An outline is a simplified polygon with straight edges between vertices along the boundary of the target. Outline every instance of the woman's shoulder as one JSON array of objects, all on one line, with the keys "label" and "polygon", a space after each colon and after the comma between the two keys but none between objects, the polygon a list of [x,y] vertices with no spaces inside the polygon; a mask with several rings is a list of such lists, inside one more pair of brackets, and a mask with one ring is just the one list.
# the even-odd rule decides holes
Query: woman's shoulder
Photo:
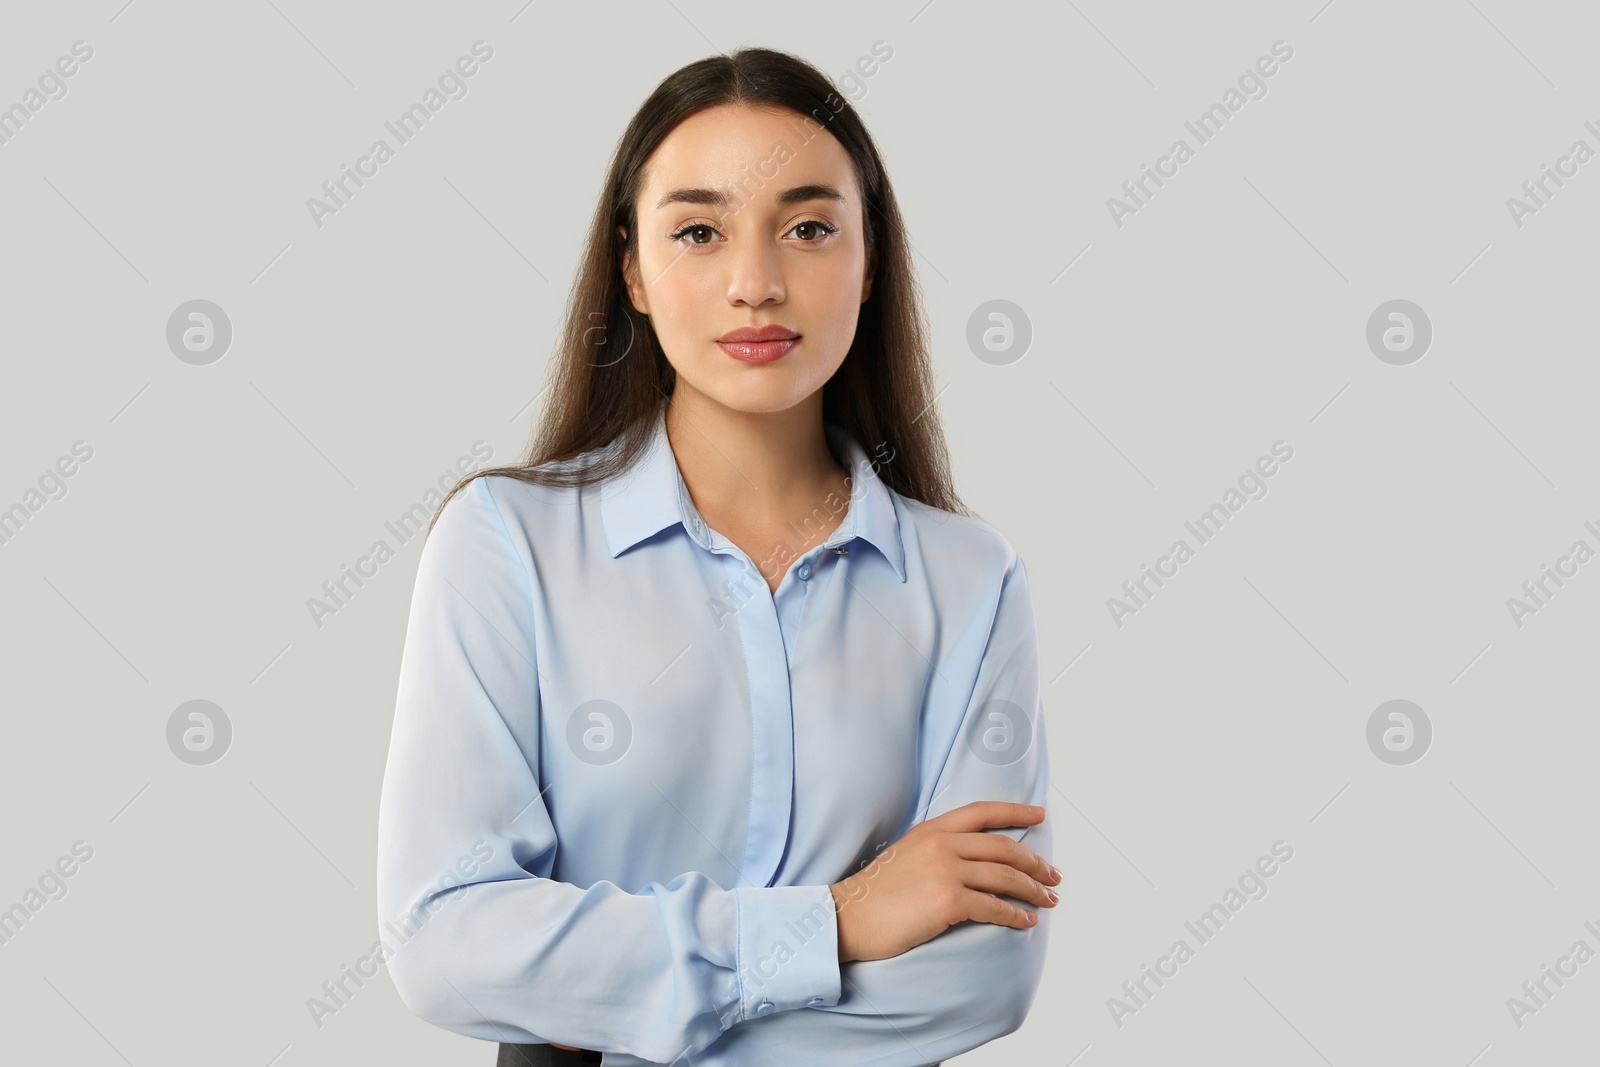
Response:
[{"label": "woman's shoulder", "polygon": [[586,509],[595,506],[604,483],[600,481],[581,485],[560,484],[541,480],[540,473],[556,465],[547,465],[536,468],[484,474],[477,480],[482,483],[479,492],[492,502],[510,527],[530,534],[568,528]]},{"label": "woman's shoulder", "polygon": [[553,463],[531,468],[503,468],[477,472],[463,482],[440,510],[435,526],[465,527],[486,525],[505,532],[520,530],[530,532],[556,524],[573,515],[588,495],[599,491],[599,483],[581,486],[553,483],[541,479],[540,474],[568,464]]},{"label": "woman's shoulder", "polygon": [[958,513],[902,496],[897,493],[894,498],[902,516],[902,524],[910,523],[912,539],[902,534],[903,542],[912,541],[929,566],[957,566],[1003,576],[1016,564],[1017,552],[1001,531],[980,517]]}]

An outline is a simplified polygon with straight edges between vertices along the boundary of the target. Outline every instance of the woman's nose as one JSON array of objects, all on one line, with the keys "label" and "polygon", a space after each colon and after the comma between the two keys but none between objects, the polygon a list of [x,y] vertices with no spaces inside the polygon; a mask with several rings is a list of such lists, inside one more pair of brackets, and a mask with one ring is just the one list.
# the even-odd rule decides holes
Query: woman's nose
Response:
[{"label": "woman's nose", "polygon": [[758,306],[769,301],[782,301],[785,294],[784,282],[778,250],[763,242],[747,242],[743,246],[730,249],[725,261],[729,265],[728,296],[731,303],[744,303],[751,306]]}]

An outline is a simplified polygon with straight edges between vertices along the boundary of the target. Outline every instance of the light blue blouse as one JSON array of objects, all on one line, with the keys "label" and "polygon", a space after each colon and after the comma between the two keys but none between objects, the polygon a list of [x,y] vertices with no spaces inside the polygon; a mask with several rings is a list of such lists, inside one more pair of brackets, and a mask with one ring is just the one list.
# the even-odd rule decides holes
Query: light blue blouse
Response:
[{"label": "light blue blouse", "polygon": [[[969,920],[894,958],[839,964],[832,884],[858,871],[915,824],[977,799],[1047,804],[1049,776],[1034,610],[1023,562],[994,527],[899,496],[876,473],[895,456],[886,443],[871,455],[838,425],[824,427],[829,446],[851,473],[851,498],[832,497],[794,523],[794,544],[844,511],[843,521],[822,545],[756,562],[703,521],[690,499],[665,432],[663,402],[649,451],[622,475],[579,489],[540,488],[501,474],[477,478],[448,503],[423,547],[410,609],[379,815],[377,902],[382,955],[404,1004],[422,1019],[457,1033],[498,1043],[554,1042],[603,1051],[605,1065],[929,1065],[1019,1028],[1041,981],[1051,908],[1028,930]],[[1052,821],[996,830],[1053,860]],[[773,594],[757,569],[784,574]]]}]

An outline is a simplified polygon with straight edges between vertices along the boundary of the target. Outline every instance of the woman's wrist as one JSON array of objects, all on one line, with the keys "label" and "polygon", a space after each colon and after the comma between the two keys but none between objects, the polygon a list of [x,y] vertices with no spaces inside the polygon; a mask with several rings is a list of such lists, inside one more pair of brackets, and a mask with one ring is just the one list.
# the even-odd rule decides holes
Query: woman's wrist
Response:
[{"label": "woman's wrist", "polygon": [[848,949],[845,933],[844,906],[846,901],[841,892],[839,882],[829,885],[835,908],[839,963],[850,962],[853,958]]}]

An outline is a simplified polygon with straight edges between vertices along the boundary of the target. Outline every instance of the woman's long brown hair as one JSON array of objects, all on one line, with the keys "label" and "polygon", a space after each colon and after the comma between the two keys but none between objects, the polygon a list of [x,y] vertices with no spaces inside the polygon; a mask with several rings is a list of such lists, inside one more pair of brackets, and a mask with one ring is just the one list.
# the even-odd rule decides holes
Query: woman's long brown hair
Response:
[{"label": "woman's long brown hair", "polygon": [[[841,366],[823,387],[823,420],[843,427],[872,454],[886,442],[893,451],[875,474],[902,496],[958,514],[973,515],[954,493],[944,435],[934,411],[935,393],[924,320],[899,209],[877,148],[856,112],[825,74],[803,59],[782,51],[751,47],[693,62],[664,79],[635,114],[614,152],[568,304],[559,348],[550,368],[545,402],[525,459],[519,465],[480,469],[454,486],[434,514],[428,530],[451,498],[474,478],[501,473],[538,485],[572,487],[596,483],[627,468],[649,442],[661,401],[672,393],[676,373],[662,352],[651,323],[632,308],[622,274],[623,252],[637,253],[639,228],[635,214],[647,159],[677,125],[702,110],[727,104],[790,110],[810,138],[825,129],[849,153],[864,200],[865,246],[875,273],[870,296],[861,306],[853,344]],[[571,462],[593,452],[581,465]]]}]

